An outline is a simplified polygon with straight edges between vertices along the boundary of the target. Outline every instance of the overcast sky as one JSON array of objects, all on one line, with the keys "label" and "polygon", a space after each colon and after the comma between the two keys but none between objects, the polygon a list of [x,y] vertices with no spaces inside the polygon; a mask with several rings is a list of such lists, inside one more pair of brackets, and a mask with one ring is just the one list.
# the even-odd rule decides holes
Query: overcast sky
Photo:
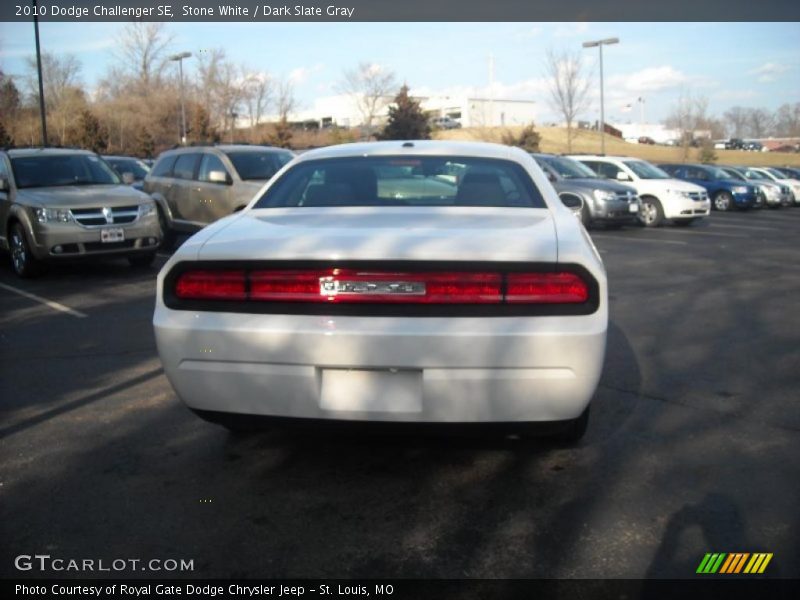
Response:
[{"label": "overcast sky", "polygon": [[[533,100],[540,104],[540,121],[552,120],[544,74],[544,55],[548,48],[582,51],[595,82],[599,79],[598,49],[580,50],[583,41],[613,36],[621,38],[621,44],[605,48],[606,112],[610,120],[639,120],[638,97],[643,97],[647,122],[662,121],[682,90],[708,97],[710,113],[719,115],[733,105],[763,107],[772,110],[785,103],[800,102],[800,23],[305,23],[167,23],[166,30],[174,36],[173,50],[198,52],[217,47],[224,48],[228,57],[257,71],[292,78],[301,108],[311,108],[315,99],[333,94],[344,70],[366,60],[391,70],[418,95],[466,93],[470,95],[489,96],[489,54],[494,56],[494,98]],[[56,54],[73,53],[82,65],[81,79],[89,91],[114,61],[112,52],[123,23],[40,23],[42,49]],[[25,73],[24,57],[34,54],[33,24],[0,23],[0,69],[15,76]],[[583,117],[594,120],[599,116],[599,99]],[[191,74],[193,60],[184,61],[186,73]]]}]

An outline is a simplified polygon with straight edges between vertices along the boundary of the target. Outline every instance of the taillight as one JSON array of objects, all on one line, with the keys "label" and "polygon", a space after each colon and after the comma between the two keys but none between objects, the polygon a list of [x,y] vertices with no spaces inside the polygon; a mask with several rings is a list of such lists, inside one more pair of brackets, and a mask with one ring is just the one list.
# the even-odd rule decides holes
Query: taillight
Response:
[{"label": "taillight", "polygon": [[175,296],[180,299],[187,300],[247,300],[246,285],[246,272],[242,270],[196,270],[182,273],[177,279],[175,286]]},{"label": "taillight", "polygon": [[546,304],[583,304],[590,299],[589,285],[579,274],[568,272],[527,272],[397,271],[379,271],[363,269],[280,269],[220,270],[205,268],[181,272],[174,281],[174,297],[179,300],[209,300],[248,301],[261,303],[408,304],[448,305],[503,304],[525,305]]},{"label": "taillight", "polygon": [[582,303],[587,301],[589,297],[589,290],[585,281],[575,273],[560,272],[562,273],[508,273],[505,302],[515,304],[534,303],[561,304]]}]

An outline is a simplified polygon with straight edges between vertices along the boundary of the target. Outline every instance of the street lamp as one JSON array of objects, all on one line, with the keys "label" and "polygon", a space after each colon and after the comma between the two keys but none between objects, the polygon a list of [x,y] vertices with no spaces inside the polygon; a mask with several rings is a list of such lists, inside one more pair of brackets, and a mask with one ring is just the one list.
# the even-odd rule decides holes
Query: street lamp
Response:
[{"label": "street lamp", "polygon": [[604,136],[605,132],[604,113],[604,95],[603,72],[603,45],[615,44],[619,43],[619,38],[608,38],[606,39],[582,43],[583,48],[599,47],[600,69],[600,119],[601,141],[601,153],[605,155],[605,149]]},{"label": "street lamp", "polygon": [[192,56],[191,52],[186,51],[181,53],[176,54],[169,57],[169,61],[176,61],[179,63],[180,83],[181,118],[181,143],[185,145],[186,143],[186,123],[183,84],[183,77],[182,62],[183,60]]}]

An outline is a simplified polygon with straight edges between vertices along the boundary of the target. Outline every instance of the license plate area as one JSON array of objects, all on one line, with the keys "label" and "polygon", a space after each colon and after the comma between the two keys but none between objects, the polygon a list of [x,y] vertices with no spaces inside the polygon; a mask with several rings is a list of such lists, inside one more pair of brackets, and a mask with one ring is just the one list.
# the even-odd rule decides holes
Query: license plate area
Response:
[{"label": "license plate area", "polygon": [[639,207],[637,203],[630,203],[628,209],[630,213],[638,213]]},{"label": "license plate area", "polygon": [[101,242],[104,243],[111,243],[124,241],[124,229],[120,228],[109,228],[100,230]]},{"label": "license plate area", "polygon": [[327,411],[389,413],[418,413],[422,411],[422,370],[365,370],[321,369],[320,408]]}]

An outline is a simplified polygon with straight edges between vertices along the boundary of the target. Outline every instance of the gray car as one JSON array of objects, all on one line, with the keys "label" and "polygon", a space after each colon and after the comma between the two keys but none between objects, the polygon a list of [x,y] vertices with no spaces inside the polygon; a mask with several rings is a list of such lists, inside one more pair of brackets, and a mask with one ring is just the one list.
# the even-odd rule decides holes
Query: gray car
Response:
[{"label": "gray car", "polygon": [[71,149],[31,148],[0,151],[0,247],[10,251],[13,268],[19,277],[30,277],[38,273],[43,263],[73,258],[124,256],[135,266],[146,266],[153,262],[161,237],[155,204],[147,195],[122,183],[117,175],[102,159],[92,152]]},{"label": "gray car", "polygon": [[638,223],[640,201],[634,188],[601,178],[588,167],[579,162],[566,157],[551,154],[536,153],[532,155],[552,183],[562,200],[570,196],[576,196],[581,199],[582,206],[580,216],[584,226],[589,227],[599,222],[612,226]]},{"label": "gray car", "polygon": [[144,189],[157,203],[159,216],[164,234],[164,246],[172,246],[176,232],[193,233],[210,223],[244,208],[263,185],[294,157],[293,153],[284,149],[265,146],[230,145],[201,147],[186,147],[163,152],[144,181]]}]

